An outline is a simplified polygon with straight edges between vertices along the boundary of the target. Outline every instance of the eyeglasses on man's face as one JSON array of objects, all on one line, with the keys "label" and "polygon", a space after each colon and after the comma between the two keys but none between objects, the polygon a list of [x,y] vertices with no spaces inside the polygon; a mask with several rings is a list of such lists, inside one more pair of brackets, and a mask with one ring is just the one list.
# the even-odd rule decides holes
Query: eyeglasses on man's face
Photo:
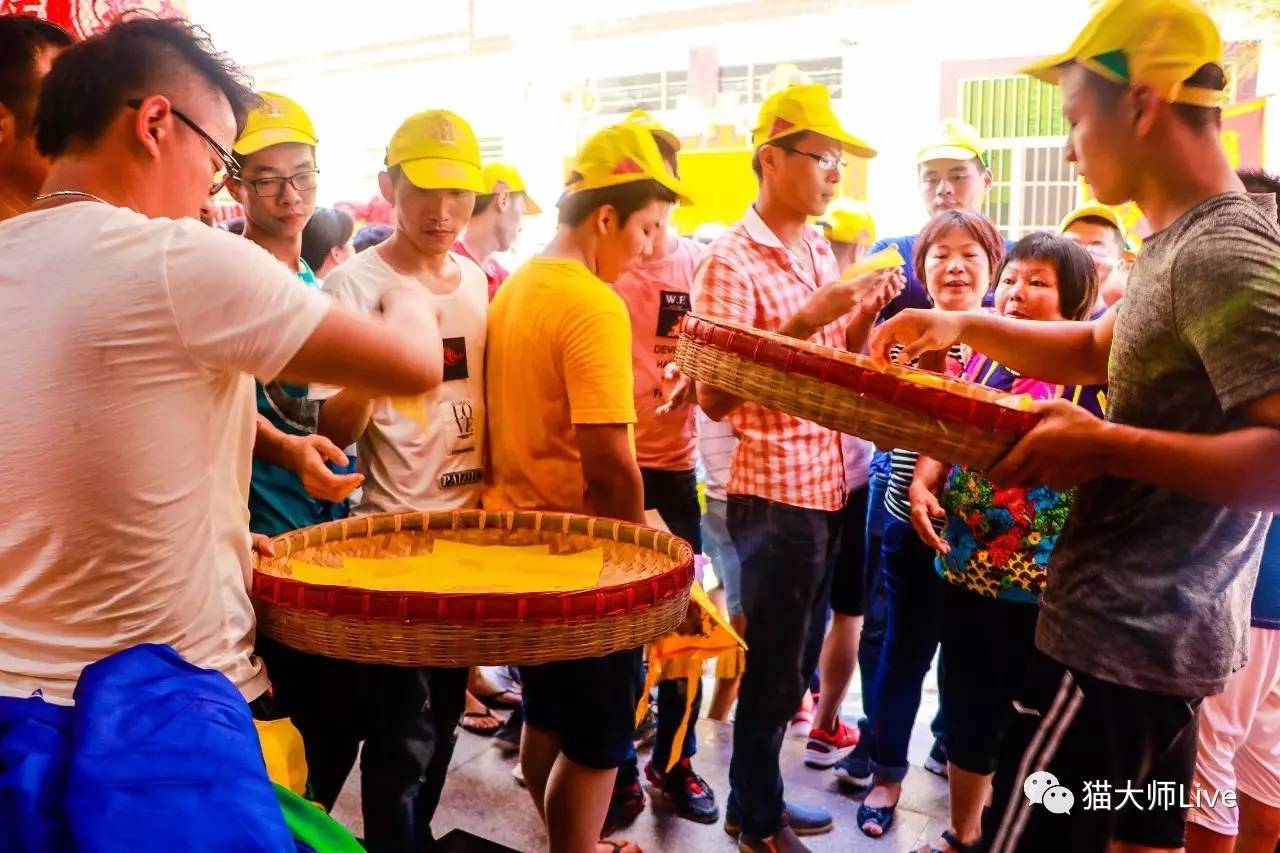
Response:
[{"label": "eyeglasses on man's face", "polygon": [[[211,147],[223,164],[223,168],[215,173],[210,185],[209,192],[210,196],[216,195],[225,185],[230,178],[238,176],[240,168],[239,163],[231,153],[224,148],[205,131],[193,120],[182,111],[170,104],[170,110],[174,115],[207,143]],[[132,99],[126,102],[127,106],[133,109],[140,109],[143,103],[142,99]]]},{"label": "eyeglasses on man's face", "polygon": [[271,177],[255,179],[241,179],[244,183],[248,183],[259,198],[279,197],[283,192],[286,183],[299,193],[309,192],[315,190],[318,184],[319,169],[309,169],[289,176]]},{"label": "eyeglasses on man's face", "polygon": [[830,153],[822,154],[817,154],[778,144],[777,147],[788,153],[799,155],[809,158],[816,162],[823,171],[831,172],[838,169],[842,170],[847,167],[848,161]]}]

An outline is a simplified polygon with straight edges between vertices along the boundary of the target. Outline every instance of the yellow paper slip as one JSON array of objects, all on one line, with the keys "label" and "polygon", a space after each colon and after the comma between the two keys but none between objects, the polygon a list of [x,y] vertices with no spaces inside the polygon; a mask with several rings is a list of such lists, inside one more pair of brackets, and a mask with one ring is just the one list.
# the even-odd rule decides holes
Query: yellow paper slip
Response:
[{"label": "yellow paper slip", "polygon": [[868,256],[853,264],[842,273],[841,279],[848,280],[867,273],[876,272],[897,266],[902,266],[906,263],[896,244],[892,244],[886,248]]},{"label": "yellow paper slip", "polygon": [[598,548],[567,555],[551,555],[546,546],[483,546],[452,542],[441,548],[442,540],[437,540],[432,554],[384,559],[345,557],[342,568],[329,568],[292,560],[291,567],[295,578],[309,583],[345,585],[368,589],[442,593],[510,593],[563,592],[593,588],[598,585],[603,566],[603,551]]},{"label": "yellow paper slip", "polygon": [[425,432],[428,428],[427,413],[425,399],[420,396],[417,397],[394,397],[388,398],[394,411],[418,425]]}]

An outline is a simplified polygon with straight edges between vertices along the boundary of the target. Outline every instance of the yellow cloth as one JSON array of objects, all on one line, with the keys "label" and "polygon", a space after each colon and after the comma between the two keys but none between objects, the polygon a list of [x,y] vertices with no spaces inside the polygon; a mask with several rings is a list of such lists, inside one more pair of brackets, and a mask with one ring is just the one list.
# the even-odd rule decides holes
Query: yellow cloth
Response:
[{"label": "yellow cloth", "polygon": [[342,568],[321,566],[291,559],[291,570],[295,579],[314,584],[351,586],[366,589],[442,593],[506,593],[561,592],[594,588],[598,583],[603,567],[603,550],[595,548],[570,554],[552,555],[546,545],[522,546],[482,546],[437,539],[430,554],[391,558],[344,557]]},{"label": "yellow cloth", "polygon": [[876,150],[863,140],[845,130],[841,125],[832,107],[829,89],[822,83],[792,84],[770,95],[763,103],[752,136],[753,146],[757,148],[806,131],[830,138],[840,143],[845,152],[861,158],[876,157]]},{"label": "yellow cloth", "polygon": [[277,93],[265,91],[257,93],[262,103],[247,115],[243,131],[232,148],[235,154],[246,156],[275,145],[286,143],[298,143],[315,147],[318,143],[318,138],[313,124],[304,109],[296,101]]},{"label": "yellow cloth", "polygon": [[536,509],[576,512],[585,511],[585,485],[574,424],[631,424],[635,422],[630,316],[620,296],[577,261],[535,257],[517,270],[498,291],[489,312],[486,365],[490,468],[482,499],[487,510]]},{"label": "yellow cloth", "polygon": [[307,796],[308,771],[301,734],[288,718],[267,721],[253,720],[260,743],[269,779],[273,782],[301,796]]},{"label": "yellow cloth", "polygon": [[[689,610],[684,623],[675,631],[657,640],[648,647],[648,666],[646,686],[637,710],[637,726],[643,718],[648,706],[647,698],[653,685],[660,681],[681,679],[687,681],[685,713],[674,736],[673,743],[682,743],[690,720],[697,681],[702,675],[703,665],[706,660],[723,656],[737,657],[746,646],[696,580],[691,589]],[[680,759],[679,750],[673,750],[666,771],[670,770]]]}]

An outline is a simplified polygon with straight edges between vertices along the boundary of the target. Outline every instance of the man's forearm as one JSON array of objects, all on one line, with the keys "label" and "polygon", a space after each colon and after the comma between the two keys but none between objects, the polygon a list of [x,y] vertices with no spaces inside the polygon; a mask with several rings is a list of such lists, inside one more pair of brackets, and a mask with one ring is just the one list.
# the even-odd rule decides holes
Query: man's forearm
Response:
[{"label": "man's forearm", "polygon": [[974,311],[964,316],[961,340],[977,352],[997,361],[1022,375],[1057,384],[1070,385],[1102,384],[1106,382],[1110,343],[1102,338],[1098,321],[1094,322],[1020,320]]},{"label": "man's forearm", "polygon": [[282,467],[291,468],[293,464],[293,460],[290,450],[290,442],[292,437],[273,426],[267,418],[259,414],[256,421],[256,430],[253,451],[254,458]]},{"label": "man's forearm", "polygon": [[1217,435],[1207,435],[1147,429],[1108,423],[1105,438],[1105,468],[1110,475],[1153,485],[1194,499],[1242,510],[1280,512],[1280,466],[1272,462],[1280,456],[1280,429],[1264,426],[1252,426]]},{"label": "man's forearm", "polygon": [[326,437],[340,448],[345,448],[356,442],[364,433],[372,416],[373,405],[375,400],[367,394],[349,389],[339,393],[322,404],[317,431]]},{"label": "man's forearm", "polygon": [[696,396],[698,405],[711,420],[718,422],[722,420],[730,413],[745,402],[743,399],[727,392],[701,382],[696,382]]},{"label": "man's forearm", "polygon": [[643,483],[638,469],[632,465],[630,470],[621,470],[610,476],[588,484],[588,494],[592,513],[600,517],[617,519],[641,524],[645,522],[643,491]]},{"label": "man's forearm", "polygon": [[868,340],[875,323],[878,311],[871,311],[855,310],[850,316],[850,321],[846,331],[846,349],[852,353],[861,354],[866,351]]}]

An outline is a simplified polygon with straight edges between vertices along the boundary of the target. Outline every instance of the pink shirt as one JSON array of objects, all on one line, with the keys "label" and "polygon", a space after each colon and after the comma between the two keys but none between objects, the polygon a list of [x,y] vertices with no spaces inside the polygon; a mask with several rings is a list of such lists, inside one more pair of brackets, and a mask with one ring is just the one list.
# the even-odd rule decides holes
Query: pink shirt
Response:
[{"label": "pink shirt", "polygon": [[663,382],[663,371],[674,360],[680,318],[691,309],[691,289],[695,270],[702,256],[702,248],[692,240],[680,238],[672,253],[660,260],[638,263],[612,285],[626,304],[631,319],[633,363],[637,420],[635,431],[637,458],[640,467],[672,471],[689,471],[695,468],[696,446],[696,406],[687,405],[659,417],[655,410],[665,401],[667,389]]},{"label": "pink shirt", "polygon": [[[696,311],[699,315],[775,332],[801,309],[818,289],[840,274],[829,244],[813,227],[805,230],[803,239],[812,260],[812,272],[789,252],[759,216],[754,206],[749,206],[742,220],[713,243],[697,274]],[[843,509],[847,497],[846,476],[841,433],[749,401],[730,412],[729,419],[740,438],[733,457],[728,493],[753,496],[794,507],[831,511]],[[810,338],[812,342],[844,350],[848,316],[825,326]]]},{"label": "pink shirt", "polygon": [[487,281],[488,299],[492,302],[497,290],[508,277],[510,273],[491,256],[482,263],[476,260],[470,253],[461,240],[456,240],[452,250],[456,253],[460,254],[476,263],[485,274]]}]

